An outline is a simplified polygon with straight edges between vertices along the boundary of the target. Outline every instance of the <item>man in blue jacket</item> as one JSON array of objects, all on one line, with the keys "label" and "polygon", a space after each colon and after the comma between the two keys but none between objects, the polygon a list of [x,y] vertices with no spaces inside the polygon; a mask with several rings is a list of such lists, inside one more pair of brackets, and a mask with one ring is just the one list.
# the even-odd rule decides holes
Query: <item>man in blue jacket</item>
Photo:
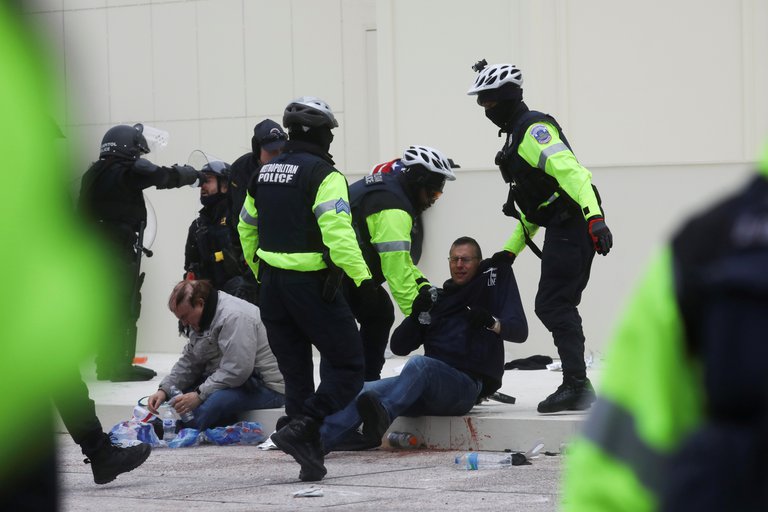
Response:
[{"label": "man in blue jacket", "polygon": [[430,311],[430,324],[422,324],[417,315],[410,315],[397,327],[390,341],[391,350],[398,355],[406,355],[423,345],[425,354],[411,357],[398,376],[365,383],[359,396],[342,410],[326,418],[320,432],[325,450],[329,451],[353,444],[353,433],[363,423],[363,439],[354,443],[357,449],[377,447],[392,421],[399,416],[420,416],[424,415],[453,416],[464,415],[478,402],[499,389],[504,371],[504,340],[520,344],[527,339],[528,329],[518,289],[511,266],[493,267],[488,261],[482,262],[481,248],[471,237],[460,237],[451,246],[448,259],[451,278],[444,283],[437,302]]}]

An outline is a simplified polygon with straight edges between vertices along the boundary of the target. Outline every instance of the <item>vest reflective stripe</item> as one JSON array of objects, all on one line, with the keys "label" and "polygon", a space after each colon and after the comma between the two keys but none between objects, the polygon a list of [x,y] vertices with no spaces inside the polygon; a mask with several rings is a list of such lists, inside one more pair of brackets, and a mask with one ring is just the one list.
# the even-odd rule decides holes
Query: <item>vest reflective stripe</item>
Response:
[{"label": "vest reflective stripe", "polygon": [[378,253],[393,252],[401,251],[410,252],[411,245],[411,241],[392,241],[390,242],[383,242],[372,244]]},{"label": "vest reflective stripe", "polygon": [[541,151],[537,165],[540,170],[545,170],[546,164],[548,158],[555,154],[566,150],[570,151],[568,147],[562,142],[548,147]]},{"label": "vest reflective stripe", "polygon": [[663,469],[667,463],[667,457],[651,447],[644,441],[636,430],[633,416],[621,406],[600,396],[593,407],[590,415],[585,424],[584,437],[596,444],[613,457],[631,467],[638,480],[648,489],[658,494],[661,490],[666,476]]},{"label": "vest reflective stripe", "polygon": [[240,214],[240,219],[247,224],[253,226],[257,226],[257,219],[254,217],[250,215],[245,206],[242,207]]},{"label": "vest reflective stripe", "polygon": [[326,201],[317,205],[313,212],[316,218],[320,218],[323,214],[329,211],[345,211],[349,214],[351,212],[349,203],[342,198]]},{"label": "vest reflective stripe", "polygon": [[320,253],[283,253],[266,251],[262,249],[257,249],[257,256],[271,266],[287,270],[302,271],[313,271],[326,269],[327,266]]}]

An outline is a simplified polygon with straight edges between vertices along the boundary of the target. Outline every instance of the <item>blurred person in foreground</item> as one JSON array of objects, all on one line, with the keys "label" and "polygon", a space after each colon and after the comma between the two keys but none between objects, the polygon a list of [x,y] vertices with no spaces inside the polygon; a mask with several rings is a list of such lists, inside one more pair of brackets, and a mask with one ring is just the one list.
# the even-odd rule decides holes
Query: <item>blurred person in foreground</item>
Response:
[{"label": "blurred person in foreground", "polygon": [[569,450],[564,482],[563,509],[569,511],[768,511],[768,383],[765,367],[768,353],[768,144],[755,176],[744,188],[689,220],[652,262],[628,306],[610,349],[598,399],[580,435]]},{"label": "blurred person in foreground", "polygon": [[[14,169],[14,191],[3,198],[0,225],[5,250],[0,251],[1,308],[0,320],[3,326],[3,356],[0,360],[0,386],[7,391],[0,414],[0,502],[5,510],[54,510],[58,508],[54,419],[51,398],[55,400],[67,428],[92,462],[94,480],[99,484],[112,479],[129,465],[114,464],[114,454],[127,453],[112,446],[96,417],[93,404],[77,368],[99,339],[107,335],[116,318],[109,292],[112,274],[94,237],[84,231],[74,215],[69,191],[69,163],[62,158],[53,141],[62,136],[51,115],[56,109],[52,102],[55,84],[42,51],[20,14],[5,2],[0,4],[0,63],[0,111],[8,122],[0,124],[0,152],[8,169]],[[118,454],[120,461],[135,466],[142,463],[150,451],[144,448],[129,461]]]}]

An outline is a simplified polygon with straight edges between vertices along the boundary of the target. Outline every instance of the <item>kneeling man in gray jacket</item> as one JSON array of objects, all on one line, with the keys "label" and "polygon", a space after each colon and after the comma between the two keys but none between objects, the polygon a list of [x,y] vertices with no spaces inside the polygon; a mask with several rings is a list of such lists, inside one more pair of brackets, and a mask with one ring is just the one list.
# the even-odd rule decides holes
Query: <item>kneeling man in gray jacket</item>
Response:
[{"label": "kneeling man in gray jacket", "polygon": [[225,426],[236,422],[239,414],[246,410],[283,407],[285,386],[275,358],[269,346],[266,332],[257,306],[213,288],[210,282],[205,280],[187,280],[176,284],[169,298],[169,308],[179,320],[180,332],[189,338],[181,357],[161,382],[158,390],[148,398],[148,407],[153,412],[171,396],[171,387],[174,386],[183,392],[171,404],[181,416],[191,411],[195,417],[183,425],[200,430],[218,426]]}]

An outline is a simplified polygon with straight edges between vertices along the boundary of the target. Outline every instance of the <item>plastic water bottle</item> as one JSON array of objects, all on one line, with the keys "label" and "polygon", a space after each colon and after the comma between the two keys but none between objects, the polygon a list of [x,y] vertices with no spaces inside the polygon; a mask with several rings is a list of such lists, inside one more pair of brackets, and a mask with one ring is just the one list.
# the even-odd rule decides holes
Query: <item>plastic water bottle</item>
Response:
[{"label": "plastic water bottle", "polygon": [[454,462],[457,468],[471,470],[508,468],[514,465],[520,465],[527,462],[526,458],[523,454],[517,453],[490,453],[468,452],[468,453],[457,455]]},{"label": "plastic water bottle", "polygon": [[[171,397],[169,402],[172,406],[176,398],[176,397],[182,395],[182,392],[174,385],[170,387]],[[186,423],[190,422],[194,419],[194,415],[192,411],[189,411],[185,413],[180,415],[181,420]]]},{"label": "plastic water bottle", "polygon": [[390,447],[397,448],[416,448],[420,445],[418,438],[413,434],[406,432],[392,432],[387,435],[387,440]]},{"label": "plastic water bottle", "polygon": [[133,412],[134,418],[136,421],[144,423],[150,423],[156,416],[150,412],[144,407],[140,405],[136,405]]},{"label": "plastic water bottle", "polygon": [[163,426],[163,439],[166,443],[171,441],[176,438],[176,417],[173,410],[170,405],[164,404],[159,407],[159,411]]},{"label": "plastic water bottle", "polygon": [[[431,315],[429,311],[426,311],[419,313],[418,318],[419,323],[425,325],[429,325],[431,322]],[[432,286],[429,288],[429,292],[432,304],[434,305],[438,298],[438,292],[436,286]]]}]

